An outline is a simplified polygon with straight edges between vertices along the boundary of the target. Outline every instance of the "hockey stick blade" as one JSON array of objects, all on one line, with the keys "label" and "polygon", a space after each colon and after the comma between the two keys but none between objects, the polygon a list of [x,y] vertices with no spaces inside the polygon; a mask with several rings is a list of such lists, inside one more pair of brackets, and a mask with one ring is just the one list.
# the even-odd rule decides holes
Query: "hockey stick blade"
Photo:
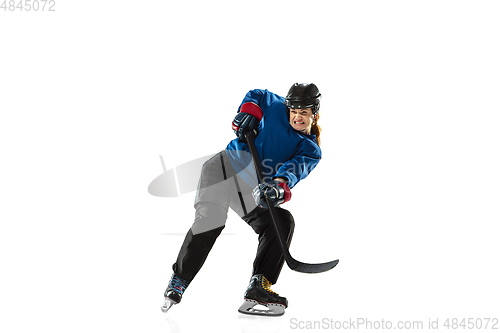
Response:
[{"label": "hockey stick blade", "polygon": [[[286,263],[294,271],[305,273],[319,273],[327,271],[335,267],[340,260],[336,260],[324,263],[312,264],[300,262],[293,258],[289,252],[285,237],[280,223],[279,216],[275,210],[275,207],[271,204],[266,197],[266,202],[271,215],[271,216]],[[253,141],[254,137],[254,131],[249,131],[245,133],[245,138],[249,147],[252,158],[257,175],[259,183],[263,183],[264,177],[259,156]]]},{"label": "hockey stick blade", "polygon": [[291,257],[287,260],[287,262],[288,266],[293,270],[298,272],[307,273],[318,273],[325,272],[333,268],[337,265],[339,261],[338,259],[336,260],[324,263],[313,264],[300,262],[296,260]]}]

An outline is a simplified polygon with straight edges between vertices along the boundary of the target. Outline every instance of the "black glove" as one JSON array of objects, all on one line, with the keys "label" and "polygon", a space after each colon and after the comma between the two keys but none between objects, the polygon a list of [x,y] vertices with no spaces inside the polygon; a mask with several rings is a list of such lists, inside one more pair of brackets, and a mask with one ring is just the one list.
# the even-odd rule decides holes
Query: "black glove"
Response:
[{"label": "black glove", "polygon": [[240,109],[240,111],[235,117],[232,123],[232,127],[234,131],[237,136],[241,141],[245,142],[244,133],[249,130],[254,131],[256,137],[258,133],[257,129],[258,129],[260,121],[262,117],[263,113],[259,106],[253,103],[248,102],[243,104]]},{"label": "black glove", "polygon": [[256,117],[248,113],[238,113],[233,120],[232,127],[235,133],[240,140],[245,142],[244,133],[249,130],[254,130],[255,136],[259,133],[257,131],[260,121]]},{"label": "black glove", "polygon": [[284,183],[273,180],[272,181],[259,184],[254,189],[252,193],[254,199],[257,206],[267,209],[268,207],[265,198],[267,197],[273,205],[275,207],[288,201],[291,199],[291,191],[289,187]]}]

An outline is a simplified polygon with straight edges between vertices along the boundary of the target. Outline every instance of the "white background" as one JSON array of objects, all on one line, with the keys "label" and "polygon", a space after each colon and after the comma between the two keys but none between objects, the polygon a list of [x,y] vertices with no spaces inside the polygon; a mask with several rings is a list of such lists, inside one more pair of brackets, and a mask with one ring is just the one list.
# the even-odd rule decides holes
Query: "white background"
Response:
[{"label": "white background", "polygon": [[[294,332],[292,322],[366,318],[372,321],[422,320],[426,326],[429,319],[499,317],[499,254],[500,86],[500,5],[495,1],[57,1],[55,12],[0,12],[0,62],[1,222],[0,245],[1,260],[0,307],[2,332],[90,332],[198,332],[216,329],[231,332]],[[250,273],[257,242],[254,232],[231,212],[225,230],[179,306],[173,307],[166,320],[161,312],[162,295],[185,232],[193,221],[193,192],[177,198],[155,198],[147,193],[148,184],[162,172],[159,154],[164,156],[167,169],[223,149],[234,136],[229,124],[246,91],[259,87],[283,95],[294,82],[316,82],[323,95],[321,110],[323,160],[309,178],[294,188],[292,201],[286,205],[297,221],[291,253],[300,261],[317,262],[341,259],[334,271],[310,276],[284,269],[275,290],[289,299],[290,306],[281,318],[245,317],[237,313]]]}]

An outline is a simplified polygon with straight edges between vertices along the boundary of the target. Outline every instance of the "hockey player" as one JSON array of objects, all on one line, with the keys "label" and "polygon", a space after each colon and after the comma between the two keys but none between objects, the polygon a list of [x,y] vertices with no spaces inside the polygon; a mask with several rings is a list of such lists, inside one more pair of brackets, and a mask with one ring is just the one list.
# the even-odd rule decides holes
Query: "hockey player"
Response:
[{"label": "hockey player", "polygon": [[[290,200],[291,194],[290,190],[310,173],[321,159],[320,136],[321,129],[318,125],[321,94],[315,84],[300,84],[296,83],[289,90],[285,98],[265,90],[258,89],[249,91],[244,98],[233,121],[232,126],[237,138],[231,141],[225,149],[211,158],[203,165],[195,201],[195,219],[185,238],[173,267],[173,273],[164,295],[166,299],[161,311],[167,312],[172,305],[180,302],[184,292],[204,263],[216,239],[224,228],[229,208],[233,209],[258,235],[259,242],[250,283],[244,295],[244,303],[239,309],[240,313],[263,315],[282,315],[288,304],[287,299],[272,291],[270,287],[276,283],[284,263],[284,259],[265,199],[266,195],[277,209],[289,246],[294,232],[294,220],[290,212],[278,206]],[[258,185],[248,146],[243,135],[247,131],[254,131],[256,136],[254,141],[258,151],[265,176],[265,182]],[[257,303],[266,306],[266,311],[254,308]]]}]

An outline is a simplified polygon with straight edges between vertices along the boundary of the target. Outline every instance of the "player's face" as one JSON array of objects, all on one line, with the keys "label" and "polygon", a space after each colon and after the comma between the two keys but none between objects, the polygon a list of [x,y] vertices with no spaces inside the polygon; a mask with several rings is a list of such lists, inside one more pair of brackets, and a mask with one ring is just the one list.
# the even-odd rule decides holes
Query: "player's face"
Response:
[{"label": "player's face", "polygon": [[310,107],[306,109],[290,109],[290,124],[295,130],[300,131],[306,134],[310,134],[312,124],[314,120],[314,116]]}]

